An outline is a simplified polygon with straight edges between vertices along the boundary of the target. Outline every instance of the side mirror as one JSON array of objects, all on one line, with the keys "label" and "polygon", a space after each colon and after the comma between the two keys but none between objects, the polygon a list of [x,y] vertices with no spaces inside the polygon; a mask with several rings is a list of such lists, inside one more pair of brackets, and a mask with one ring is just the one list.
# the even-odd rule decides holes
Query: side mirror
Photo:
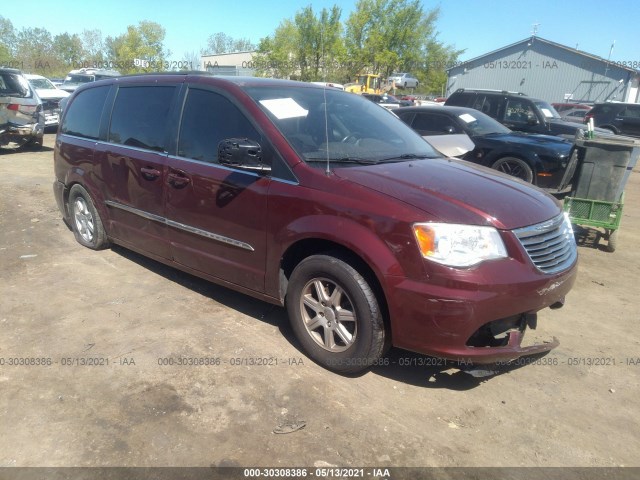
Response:
[{"label": "side mirror", "polygon": [[218,157],[220,164],[231,167],[247,170],[261,172],[266,172],[271,171],[271,167],[267,165],[263,164],[261,147],[258,142],[245,138],[229,138],[221,141],[218,145]]},{"label": "side mirror", "polygon": [[455,132],[455,128],[452,126],[446,126],[444,130],[446,134],[454,134]]},{"label": "side mirror", "polygon": [[528,115],[527,118],[527,124],[530,125],[538,125],[539,123],[539,122],[538,118],[534,115]]}]

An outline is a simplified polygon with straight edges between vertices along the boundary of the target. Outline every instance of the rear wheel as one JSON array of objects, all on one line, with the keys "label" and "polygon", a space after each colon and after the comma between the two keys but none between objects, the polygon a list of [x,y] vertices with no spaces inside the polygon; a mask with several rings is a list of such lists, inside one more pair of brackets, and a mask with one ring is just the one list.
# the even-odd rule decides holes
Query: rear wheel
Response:
[{"label": "rear wheel", "polygon": [[378,302],[371,288],[363,276],[344,260],[331,255],[313,255],[300,262],[291,275],[286,296],[286,304],[293,331],[309,356],[315,361],[326,368],[343,373],[354,373],[365,369],[375,364],[384,351],[385,337],[385,328]]},{"label": "rear wheel", "polygon": [[616,251],[618,240],[618,230],[611,230],[610,232],[609,230],[608,238],[607,251],[612,252]]},{"label": "rear wheel", "polygon": [[103,226],[101,219],[89,194],[81,185],[77,184],[71,188],[69,195],[68,205],[71,218],[71,224],[76,240],[81,244],[91,249],[98,250],[108,247],[110,243]]},{"label": "rear wheel", "polygon": [[533,183],[533,172],[530,166],[524,161],[515,157],[504,157],[496,161],[492,166],[493,169],[500,171],[504,173],[521,179],[529,183]]}]

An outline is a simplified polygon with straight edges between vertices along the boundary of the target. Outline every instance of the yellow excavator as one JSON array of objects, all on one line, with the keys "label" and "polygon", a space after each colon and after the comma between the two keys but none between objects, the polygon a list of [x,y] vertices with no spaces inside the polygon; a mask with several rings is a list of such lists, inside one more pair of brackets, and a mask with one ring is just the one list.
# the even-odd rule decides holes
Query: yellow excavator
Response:
[{"label": "yellow excavator", "polygon": [[364,93],[373,94],[381,94],[390,89],[388,85],[383,85],[380,75],[376,74],[363,73],[356,76],[355,82],[345,85],[345,90],[352,93],[360,94]]}]

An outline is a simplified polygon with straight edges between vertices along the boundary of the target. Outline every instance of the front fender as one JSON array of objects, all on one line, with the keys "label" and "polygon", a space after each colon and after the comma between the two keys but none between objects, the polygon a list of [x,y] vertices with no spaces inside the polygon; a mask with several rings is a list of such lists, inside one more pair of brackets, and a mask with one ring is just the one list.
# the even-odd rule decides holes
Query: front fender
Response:
[{"label": "front fender", "polygon": [[385,281],[385,276],[405,276],[407,272],[401,266],[395,254],[406,247],[406,245],[396,244],[384,240],[372,229],[349,218],[321,214],[305,216],[298,218],[278,231],[273,238],[273,242],[278,248],[269,249],[267,261],[267,275],[266,290],[269,295],[279,296],[279,278],[282,259],[290,248],[303,241],[316,240],[331,242],[351,251],[365,262],[374,273],[383,290],[386,290]]}]

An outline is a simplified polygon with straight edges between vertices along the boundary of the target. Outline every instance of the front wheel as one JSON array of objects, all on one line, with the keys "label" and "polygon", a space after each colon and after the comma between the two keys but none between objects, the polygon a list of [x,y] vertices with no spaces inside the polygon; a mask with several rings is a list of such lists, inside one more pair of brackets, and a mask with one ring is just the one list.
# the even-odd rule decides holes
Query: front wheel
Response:
[{"label": "front wheel", "polygon": [[365,369],[375,364],[384,351],[385,337],[385,328],[378,302],[373,291],[363,276],[350,265],[341,259],[330,255],[313,255],[300,262],[291,275],[286,296],[286,304],[293,331],[308,355],[315,361],[326,368],[342,373],[354,373]]},{"label": "front wheel", "polygon": [[529,183],[533,183],[533,170],[526,162],[518,158],[512,157],[504,157],[496,161],[492,166],[493,169],[497,170],[509,175],[514,176]]}]

